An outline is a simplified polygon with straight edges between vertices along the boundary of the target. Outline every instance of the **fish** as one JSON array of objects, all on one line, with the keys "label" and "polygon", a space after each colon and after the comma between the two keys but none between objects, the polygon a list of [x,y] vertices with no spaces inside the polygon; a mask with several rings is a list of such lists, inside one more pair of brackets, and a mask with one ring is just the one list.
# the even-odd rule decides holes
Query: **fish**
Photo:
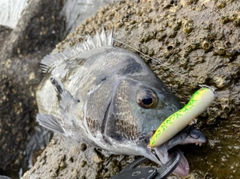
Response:
[{"label": "fish", "polygon": [[78,142],[83,142],[95,147],[103,149],[112,154],[137,155],[143,156],[160,165],[167,163],[176,151],[181,157],[179,164],[173,173],[179,176],[186,176],[189,172],[189,165],[183,153],[176,146],[180,144],[200,144],[205,143],[206,139],[203,133],[191,126],[187,126],[165,143],[152,149],[148,147],[151,138],[158,127],[169,116],[180,109],[181,105],[175,96],[159,78],[152,71],[140,56],[126,49],[114,46],[113,30],[107,33],[103,28],[101,33],[96,32],[94,36],[88,36],[87,40],[72,47],[57,53],[53,52],[42,59],[40,64],[42,72],[44,76],[37,89],[36,96],[38,107],[38,113],[36,117],[40,125],[52,131],[75,140]]}]

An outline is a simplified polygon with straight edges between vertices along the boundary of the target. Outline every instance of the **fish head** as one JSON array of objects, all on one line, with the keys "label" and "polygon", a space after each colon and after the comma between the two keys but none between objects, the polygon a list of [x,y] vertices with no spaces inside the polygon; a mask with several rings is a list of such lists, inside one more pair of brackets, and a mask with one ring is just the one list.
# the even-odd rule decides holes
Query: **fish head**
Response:
[{"label": "fish head", "polygon": [[[170,160],[173,155],[173,152],[177,152],[181,154],[181,159],[179,164],[174,173],[180,176],[186,176],[189,171],[189,166],[187,161],[182,152],[174,146],[181,144],[195,143],[200,144],[206,141],[204,134],[192,127],[187,127],[162,145],[152,149],[148,147],[150,139],[161,123],[168,117],[175,112],[179,110],[181,106],[176,98],[160,79],[159,79],[139,57],[133,54],[132,57],[128,51],[126,59],[127,58],[132,60],[131,64],[136,64],[132,66],[128,64],[124,65],[125,67],[117,72],[119,78],[118,83],[113,90],[114,92],[109,106],[105,128],[104,135],[113,139],[119,153],[141,155],[161,165]],[[133,68],[137,67],[136,63],[139,63],[138,70]],[[124,71],[124,75],[120,76]]]}]

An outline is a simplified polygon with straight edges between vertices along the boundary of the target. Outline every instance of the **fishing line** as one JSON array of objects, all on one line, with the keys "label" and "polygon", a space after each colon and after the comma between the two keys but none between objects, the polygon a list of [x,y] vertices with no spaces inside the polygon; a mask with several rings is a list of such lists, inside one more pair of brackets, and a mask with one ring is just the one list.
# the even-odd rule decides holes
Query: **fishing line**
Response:
[{"label": "fishing line", "polygon": [[[124,42],[113,37],[113,29],[112,29],[110,34],[110,39],[114,40],[113,41],[114,43],[114,41],[124,45],[131,49],[132,49],[145,57],[151,60],[157,64],[161,65],[161,66],[166,68],[167,69],[175,75],[177,75],[183,79],[187,81],[189,81],[189,77],[186,77],[186,75],[184,75],[178,72],[173,70],[169,67],[165,65],[159,61],[140,51],[136,48]],[[205,87],[206,87],[212,90],[213,91],[215,91],[216,88],[214,87],[210,87],[206,85],[202,84],[197,85],[202,88]],[[107,35],[105,30],[103,26],[102,28],[102,32],[103,30],[106,36],[107,39],[109,35],[109,34]],[[88,38],[88,36],[79,36],[84,39],[84,38]],[[98,34],[98,32],[95,33]]]},{"label": "fishing line", "polygon": [[[113,40],[126,46],[136,51],[142,55],[150,59],[156,63],[159,64],[161,63],[157,60],[153,58],[148,55],[143,53],[132,46],[128,44],[114,38],[112,38]],[[174,71],[170,68],[165,65],[161,64],[162,66],[167,68],[169,70],[175,74],[176,74],[187,80],[189,79],[176,71]]]},{"label": "fishing line", "polygon": [[[158,64],[159,64],[161,63],[157,60],[153,58],[148,55],[143,53],[137,49],[132,46],[117,39],[113,38],[112,37],[113,41],[115,41],[124,45],[136,51],[142,55],[152,60]],[[176,74],[183,78],[184,79],[188,81],[189,78],[188,78],[180,73],[179,73],[176,71],[174,71],[170,68],[165,65],[161,64],[164,68],[165,67],[176,75]],[[197,85],[202,88],[203,88],[205,87],[210,89],[214,92],[216,89],[216,87],[211,87],[207,85],[201,84]]]}]

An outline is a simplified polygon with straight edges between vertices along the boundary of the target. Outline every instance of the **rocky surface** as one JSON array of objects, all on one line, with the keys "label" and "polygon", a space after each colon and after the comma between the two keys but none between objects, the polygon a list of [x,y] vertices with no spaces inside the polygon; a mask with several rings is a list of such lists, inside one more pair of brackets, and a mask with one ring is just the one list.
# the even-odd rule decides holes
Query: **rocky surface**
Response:
[{"label": "rocky surface", "polygon": [[[90,18],[58,45],[55,51],[61,51],[74,45],[83,40],[83,36],[87,34],[93,34],[103,26],[108,30],[114,28],[116,41],[114,45],[127,48],[141,55],[157,75],[164,81],[183,104],[187,102],[191,95],[198,89],[198,85],[205,84],[215,88],[216,99],[213,104],[199,119],[197,124],[206,135],[208,139],[207,145],[201,147],[190,145],[182,147],[190,163],[191,171],[189,178],[235,178],[240,176],[239,165],[240,132],[239,127],[240,93],[240,44],[239,40],[240,34],[240,2],[232,0],[213,0],[183,0],[179,1],[171,0],[163,1],[131,0],[118,2],[103,8],[94,16]],[[31,178],[107,178],[119,172],[134,157],[116,156],[109,156],[104,152],[59,136],[55,136],[49,145],[39,157],[36,163],[23,177],[24,179]],[[26,78],[26,73],[22,75],[21,70],[16,68],[16,72]],[[26,94],[19,94],[21,99],[26,99]],[[28,60],[23,63],[31,65]],[[27,113],[31,117],[35,116],[31,113]],[[5,57],[4,63],[8,64]],[[26,103],[28,107],[33,105]],[[33,97],[27,99],[34,100]]]},{"label": "rocky surface", "polygon": [[46,0],[32,0],[24,11],[15,29],[10,29],[2,26],[0,29],[0,46],[1,50],[0,67],[0,147],[0,174],[6,174],[12,176],[13,173],[18,173],[19,169],[22,165],[22,160],[24,157],[24,152],[27,144],[32,134],[36,124],[35,119],[35,115],[37,108],[35,98],[35,89],[40,80],[39,60],[44,56],[53,48],[58,41],[60,32],[59,28],[61,25],[59,17],[59,12],[61,9],[61,4],[57,0],[51,1],[52,6],[49,6],[49,2]]},{"label": "rocky surface", "polygon": [[22,0],[8,1],[0,0],[0,23],[2,26],[6,26],[12,28],[13,30],[16,26],[23,10],[26,6],[27,4],[27,0]]},{"label": "rocky surface", "polygon": [[32,169],[28,172],[24,174],[23,178],[47,179],[48,178],[70,178],[74,179],[101,178],[108,178],[113,175],[119,173],[123,165],[124,167],[128,161],[133,161],[134,157],[130,156],[115,156],[102,153],[101,150],[97,150],[92,147],[85,144],[79,144],[69,139],[64,138],[60,136],[55,136],[50,143],[43,153],[39,156],[37,161]]}]

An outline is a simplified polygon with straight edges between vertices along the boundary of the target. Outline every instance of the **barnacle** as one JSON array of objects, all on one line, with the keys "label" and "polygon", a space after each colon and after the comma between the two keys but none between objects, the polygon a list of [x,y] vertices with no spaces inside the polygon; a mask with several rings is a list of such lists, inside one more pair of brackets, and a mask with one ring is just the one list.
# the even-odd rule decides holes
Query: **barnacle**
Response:
[{"label": "barnacle", "polygon": [[194,28],[194,24],[193,20],[186,18],[182,20],[182,28],[183,32],[187,34],[191,32]]}]

